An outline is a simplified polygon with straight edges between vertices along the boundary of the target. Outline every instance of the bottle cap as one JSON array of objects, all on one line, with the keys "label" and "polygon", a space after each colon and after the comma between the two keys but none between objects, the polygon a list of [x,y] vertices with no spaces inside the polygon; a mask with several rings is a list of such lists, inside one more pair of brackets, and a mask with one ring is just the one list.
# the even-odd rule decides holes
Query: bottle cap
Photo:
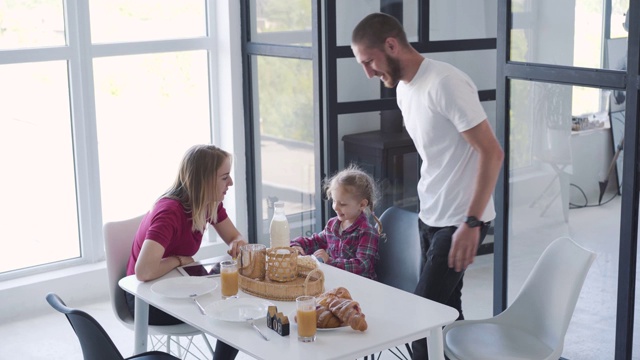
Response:
[{"label": "bottle cap", "polygon": [[277,201],[274,203],[274,207],[284,207],[284,202],[282,201]]}]

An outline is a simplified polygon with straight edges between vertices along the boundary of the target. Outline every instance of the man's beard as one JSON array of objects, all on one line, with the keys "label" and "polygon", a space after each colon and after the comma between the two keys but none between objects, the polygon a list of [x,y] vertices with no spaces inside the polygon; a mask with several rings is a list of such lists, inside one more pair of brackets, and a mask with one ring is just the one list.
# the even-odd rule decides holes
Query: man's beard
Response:
[{"label": "man's beard", "polygon": [[387,70],[385,73],[385,78],[386,78],[383,82],[386,88],[393,88],[399,83],[401,76],[401,71],[400,62],[387,54],[385,54],[385,58],[387,65]]}]

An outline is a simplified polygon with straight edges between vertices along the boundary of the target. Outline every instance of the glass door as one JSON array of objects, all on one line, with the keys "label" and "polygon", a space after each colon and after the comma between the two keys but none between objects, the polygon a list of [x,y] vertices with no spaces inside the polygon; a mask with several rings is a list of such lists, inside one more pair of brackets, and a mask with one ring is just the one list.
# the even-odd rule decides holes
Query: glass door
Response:
[{"label": "glass door", "polygon": [[253,212],[249,218],[255,220],[254,234],[250,241],[269,245],[269,227],[274,202],[283,200],[291,231],[291,237],[310,234],[318,230],[317,226],[321,227],[319,203],[322,197],[316,192],[319,187],[319,116],[317,112],[318,81],[317,64],[314,60],[315,40],[313,1],[302,1],[284,2],[261,0],[245,1],[244,15],[248,20],[246,55],[250,107],[247,122],[251,130],[247,132],[247,143],[252,144],[251,160],[247,164],[249,174],[253,174],[253,201]]}]

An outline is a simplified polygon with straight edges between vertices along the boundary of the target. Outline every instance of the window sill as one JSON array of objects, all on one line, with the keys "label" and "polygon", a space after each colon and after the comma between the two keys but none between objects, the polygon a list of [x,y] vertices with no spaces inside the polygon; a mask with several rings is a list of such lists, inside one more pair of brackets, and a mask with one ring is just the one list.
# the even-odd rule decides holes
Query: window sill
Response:
[{"label": "window sill", "polygon": [[[97,263],[74,266],[67,268],[0,282],[0,296],[3,300],[3,305],[0,311],[0,323],[49,313],[51,310],[45,299],[47,293],[54,292],[61,296],[63,300],[74,307],[81,307],[87,304],[109,300],[107,281],[106,265],[105,260]],[[226,254],[227,245],[221,242],[205,243],[196,255],[197,260]]]}]

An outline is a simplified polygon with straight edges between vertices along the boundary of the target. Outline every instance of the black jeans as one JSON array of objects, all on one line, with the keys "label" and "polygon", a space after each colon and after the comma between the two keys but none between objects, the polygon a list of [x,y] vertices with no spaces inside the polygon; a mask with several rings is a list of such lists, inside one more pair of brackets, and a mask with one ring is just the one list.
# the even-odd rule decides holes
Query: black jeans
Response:
[{"label": "black jeans", "polygon": [[[458,310],[459,314],[458,320],[464,319],[461,300],[464,271],[458,272],[448,266],[448,257],[452,241],[452,236],[457,229],[457,226],[439,227],[431,227],[419,220],[419,224],[422,258],[422,272],[414,293],[415,294],[452,307]],[[412,342],[413,359],[428,359],[426,338]],[[486,222],[481,228],[479,244],[481,244],[487,233],[489,226]]]},{"label": "black jeans", "polygon": [[[171,325],[182,324],[182,321],[168,314],[157,308],[150,305],[149,308],[149,325]],[[219,340],[217,340],[214,352],[213,360],[234,360],[239,350]],[[129,310],[132,316],[135,316],[135,298],[132,294],[125,292],[126,299]]]}]

